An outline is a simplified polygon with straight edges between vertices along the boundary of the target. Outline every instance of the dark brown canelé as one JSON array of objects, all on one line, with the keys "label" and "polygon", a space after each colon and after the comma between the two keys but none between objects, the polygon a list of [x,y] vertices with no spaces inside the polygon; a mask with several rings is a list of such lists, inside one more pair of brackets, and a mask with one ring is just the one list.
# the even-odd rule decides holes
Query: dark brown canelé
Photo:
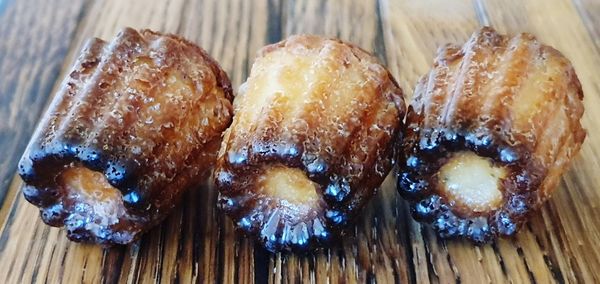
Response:
[{"label": "dark brown canel\u00e9", "polygon": [[537,41],[532,35],[524,33],[513,37],[500,35],[490,28],[481,28],[461,47],[448,45],[440,49],[430,72],[421,78],[416,86],[414,98],[408,110],[404,140],[399,154],[398,189],[403,196],[411,201],[413,214],[416,219],[431,224],[442,238],[465,237],[481,244],[499,236],[513,235],[532,212],[538,209],[556,188],[561,175],[566,169],[571,159],[577,154],[586,134],[580,123],[583,112],[583,92],[571,63],[558,51]]},{"label": "dark brown canel\u00e9", "polygon": [[125,244],[134,240],[165,217],[178,202],[185,190],[195,185],[205,176],[214,163],[223,132],[230,124],[232,117],[232,89],[227,75],[206,52],[194,44],[174,35],[164,35],[147,30],[137,31],[126,27],[110,44],[97,38],[88,42],[59,90],[37,129],[19,164],[19,173],[25,182],[24,195],[28,201],[40,208],[42,220],[52,226],[65,226],[69,239],[104,244]]},{"label": "dark brown canel\u00e9", "polygon": [[299,35],[263,48],[256,59],[247,82],[241,87],[234,103],[235,116],[231,127],[225,132],[214,175],[220,194],[219,205],[234,221],[240,229],[255,237],[269,250],[303,250],[329,243],[362,208],[380,185],[392,166],[393,149],[400,133],[405,110],[402,92],[388,71],[370,54],[352,45],[337,40],[305,35]]}]

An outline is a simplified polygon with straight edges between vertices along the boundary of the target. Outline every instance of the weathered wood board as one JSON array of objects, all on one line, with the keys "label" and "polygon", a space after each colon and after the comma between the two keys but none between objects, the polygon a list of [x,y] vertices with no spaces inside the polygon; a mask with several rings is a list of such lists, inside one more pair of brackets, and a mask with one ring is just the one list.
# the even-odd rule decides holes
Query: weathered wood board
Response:
[{"label": "weathered wood board", "polygon": [[[423,0],[335,1],[245,0],[141,0],[131,1],[109,0],[0,0],[0,200],[0,283],[150,282],[220,282],[237,283],[260,282],[360,282],[476,283],[525,282],[600,282],[600,134],[600,47],[600,2],[593,0],[475,0],[471,1]],[[404,202],[395,191],[393,177],[388,178],[349,238],[339,247],[307,255],[269,254],[235,231],[231,222],[214,208],[215,192],[208,183],[189,193],[183,205],[162,224],[133,245],[108,249],[69,242],[62,230],[45,226],[38,217],[38,211],[20,195],[21,180],[15,176],[16,164],[52,92],[86,39],[93,36],[110,40],[121,27],[147,28],[180,34],[204,47],[228,72],[236,89],[245,79],[255,54],[260,47],[296,33],[324,34],[353,42],[374,53],[389,67],[409,98],[418,77],[427,71],[437,47],[445,43],[461,43],[481,25],[490,25],[505,33],[529,32],[563,52],[574,64],[584,89],[586,111],[583,124],[588,130],[587,140],[569,172],[564,177],[557,192],[538,215],[513,239],[505,239],[480,247],[461,241],[439,241],[430,229],[413,221]]]}]

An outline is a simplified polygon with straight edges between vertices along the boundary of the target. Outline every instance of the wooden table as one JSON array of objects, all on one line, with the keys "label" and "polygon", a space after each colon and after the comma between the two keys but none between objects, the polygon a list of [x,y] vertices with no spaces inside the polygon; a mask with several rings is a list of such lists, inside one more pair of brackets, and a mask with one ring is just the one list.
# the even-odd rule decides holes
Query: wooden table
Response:
[{"label": "wooden table", "polygon": [[[222,282],[320,282],[462,282],[466,283],[501,282],[600,282],[600,79],[600,0],[482,0],[466,1],[432,0],[329,1],[243,0],[98,1],[76,0],[0,0],[0,219],[0,283],[59,282]],[[218,60],[230,76],[235,87],[245,80],[257,49],[294,33],[315,33],[338,37],[353,42],[374,53],[387,64],[409,97],[417,78],[426,72],[437,47],[447,42],[461,43],[481,25],[490,25],[503,32],[514,33],[527,30],[563,52],[574,64],[584,89],[586,110],[583,123],[588,130],[588,137],[580,153],[552,199],[514,239],[503,239],[481,248],[462,241],[439,241],[429,228],[414,222],[410,217],[406,204],[395,191],[393,177],[388,179],[342,247],[303,256],[267,253],[234,231],[232,223],[214,208],[215,193],[209,184],[190,193],[181,209],[172,214],[164,223],[133,245],[108,249],[68,242],[62,230],[44,225],[34,207],[26,202],[20,193],[21,181],[15,174],[16,164],[48,100],[85,39],[94,36],[110,40],[121,27],[147,28],[180,34],[199,44]]]}]

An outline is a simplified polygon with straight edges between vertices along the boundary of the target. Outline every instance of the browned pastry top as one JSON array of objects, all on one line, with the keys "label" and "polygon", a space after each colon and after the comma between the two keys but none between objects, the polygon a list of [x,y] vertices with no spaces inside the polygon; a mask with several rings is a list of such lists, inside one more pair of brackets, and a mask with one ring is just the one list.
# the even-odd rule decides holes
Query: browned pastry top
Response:
[{"label": "browned pastry top", "polygon": [[[310,153],[317,163],[324,162],[330,163],[338,157],[344,156],[344,151],[356,151],[358,155],[361,149],[375,149],[368,144],[354,146],[351,142],[371,143],[377,141],[376,137],[369,138],[361,135],[366,135],[372,122],[383,123],[382,127],[397,127],[405,108],[401,92],[393,78],[377,59],[356,46],[336,40],[309,35],[295,35],[279,43],[267,46],[260,50],[248,80],[242,87],[234,103],[236,115],[232,129],[236,129],[235,134],[226,132],[228,148],[237,149],[249,146],[260,147],[261,142],[280,144],[298,152],[294,155]],[[261,156],[261,149],[246,149],[250,156]],[[390,135],[389,129],[371,129],[381,135]],[[378,112],[379,107],[390,111]],[[349,171],[362,169],[353,169],[350,163]],[[256,121],[265,122],[257,125]]]},{"label": "browned pastry top", "polygon": [[[424,120],[421,128],[440,129],[447,133],[471,132],[475,139],[491,139],[507,147],[505,154],[510,159],[530,160],[531,171],[543,177],[549,174],[547,170],[562,171],[562,165],[571,158],[585,138],[585,130],[581,127],[580,119],[583,113],[583,91],[571,63],[559,51],[536,40],[531,34],[523,33],[511,38],[497,33],[491,28],[485,27],[462,47],[447,45],[439,50],[432,71],[421,79],[415,89],[415,97],[411,106],[417,115],[422,115]],[[554,188],[559,179],[553,177],[541,185],[540,198],[547,198],[548,190]],[[428,133],[422,133],[420,137],[426,137]],[[576,145],[577,149],[572,149],[571,144]]]}]

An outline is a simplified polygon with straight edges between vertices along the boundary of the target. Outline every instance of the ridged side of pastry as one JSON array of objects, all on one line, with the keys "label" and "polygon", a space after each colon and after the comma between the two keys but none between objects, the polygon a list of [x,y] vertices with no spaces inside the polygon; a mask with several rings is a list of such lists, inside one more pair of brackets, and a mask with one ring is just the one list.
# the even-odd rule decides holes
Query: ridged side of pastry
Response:
[{"label": "ridged side of pastry", "polygon": [[185,190],[197,183],[214,163],[222,133],[231,122],[233,97],[231,86],[226,74],[201,48],[174,35],[163,35],[147,30],[139,32],[128,28],[121,31],[110,44],[97,38],[89,41],[56,95],[35,133],[19,165],[19,172],[26,184],[24,191],[26,199],[40,208],[44,222],[56,226],[66,225],[70,239],[108,244],[129,242],[159,221],[175,206]]},{"label": "ridged side of pastry", "polygon": [[301,34],[262,49],[252,68],[250,76],[235,99],[235,116],[232,125],[225,133],[215,172],[216,182],[220,191],[220,207],[237,222],[238,227],[256,237],[269,250],[301,250],[326,243],[355,216],[374,193],[391,168],[393,144],[397,141],[405,110],[402,92],[388,71],[373,57],[366,52],[348,43]]},{"label": "ridged side of pastry", "polygon": [[571,63],[558,51],[537,41],[532,35],[524,33],[513,37],[500,35],[490,28],[483,28],[472,36],[462,47],[446,46],[440,49],[430,72],[419,80],[407,117],[407,128],[399,159],[398,187],[401,194],[412,200],[414,217],[431,224],[442,237],[466,237],[478,242],[485,242],[499,235],[512,235],[531,213],[539,208],[557,186],[561,175],[582,144],[586,135],[580,121],[584,110],[582,89]]}]

